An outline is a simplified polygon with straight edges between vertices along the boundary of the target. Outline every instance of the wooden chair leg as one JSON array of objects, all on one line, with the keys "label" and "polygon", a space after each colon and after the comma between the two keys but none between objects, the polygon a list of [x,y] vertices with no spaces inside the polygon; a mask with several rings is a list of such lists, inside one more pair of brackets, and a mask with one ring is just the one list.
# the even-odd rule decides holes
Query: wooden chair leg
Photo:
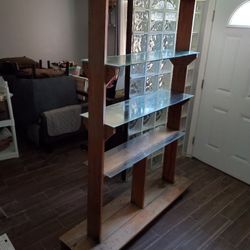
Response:
[{"label": "wooden chair leg", "polygon": [[127,171],[126,170],[122,172],[121,175],[121,180],[124,182],[128,181],[127,180]]},{"label": "wooden chair leg", "polygon": [[144,159],[134,165],[132,175],[132,184],[131,199],[131,203],[133,203],[139,207],[140,208],[144,208],[145,187],[146,171],[146,170],[147,158]]},{"label": "wooden chair leg", "polygon": [[162,178],[166,181],[172,183],[174,183],[175,173],[176,157],[177,153],[178,141],[176,141],[165,147],[164,161],[163,164],[163,171]]},{"label": "wooden chair leg", "polygon": [[39,68],[42,69],[42,60],[40,58],[39,63]]},{"label": "wooden chair leg", "polygon": [[36,78],[36,66],[34,63],[32,66],[32,77],[33,79]]}]

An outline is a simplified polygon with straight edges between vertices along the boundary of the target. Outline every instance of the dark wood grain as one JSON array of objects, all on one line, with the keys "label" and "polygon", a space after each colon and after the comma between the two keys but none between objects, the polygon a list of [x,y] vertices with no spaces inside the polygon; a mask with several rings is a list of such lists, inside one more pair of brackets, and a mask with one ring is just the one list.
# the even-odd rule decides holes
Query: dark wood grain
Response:
[{"label": "dark wood grain", "polygon": [[242,240],[238,247],[238,249],[243,250],[249,250],[250,248],[250,233],[249,236]]},{"label": "dark wood grain", "polygon": [[[133,22],[133,6],[134,0],[128,0],[127,3],[127,22],[126,41],[126,54],[131,54],[132,42],[132,38],[133,30],[132,32]],[[125,71],[125,84],[124,88],[125,94],[125,99],[129,99],[130,97],[130,66],[126,66]]]},{"label": "dark wood grain", "polygon": [[216,215],[206,223],[203,225],[198,227],[194,230],[188,232],[183,238],[181,244],[175,248],[179,250],[182,249],[198,249],[198,248],[202,249],[206,244],[208,242],[215,237],[218,233],[219,232],[226,228],[230,223],[230,221],[224,217],[220,216],[221,215]]},{"label": "dark wood grain", "polygon": [[237,220],[240,216],[248,210],[250,210],[250,197],[248,196],[249,190],[248,190],[245,192],[236,199],[228,206],[221,211],[221,215],[222,215],[228,218],[232,221],[233,221]]},{"label": "dark wood grain", "polygon": [[108,0],[101,1],[95,0],[89,1],[89,92],[88,107],[89,111],[88,132],[88,160],[89,164],[88,169],[88,203],[87,216],[88,220],[87,229],[88,235],[96,241],[100,241],[101,237],[102,206],[103,204],[102,196],[103,189],[104,147],[104,136],[105,138],[103,123],[104,125],[105,90],[104,83],[105,85],[105,70],[104,63],[106,58],[107,46],[108,4]]},{"label": "dark wood grain", "polygon": [[195,4],[195,0],[181,0],[180,3],[179,16],[177,33],[176,50],[178,51],[182,51],[189,50],[192,31],[193,15]]},{"label": "dark wood grain", "polygon": [[[179,16],[177,32],[176,51],[182,51],[189,50],[191,38],[192,25],[193,21],[193,16],[195,5],[195,0],[181,0],[180,3]],[[188,64],[196,58],[196,56],[189,56],[191,57],[180,58],[171,60],[174,66],[173,73],[171,89],[173,91],[182,92],[183,94],[185,86],[187,69]],[[174,183],[175,162],[177,151],[178,144],[175,142],[165,147],[164,161],[163,168],[163,179],[169,182]],[[176,105],[169,108],[168,113],[168,118],[167,127],[173,129],[179,130],[180,126],[181,116],[181,112],[182,108],[181,105]]]},{"label": "dark wood grain", "polygon": [[[249,235],[250,229],[250,222],[249,224],[250,218],[250,209],[249,209],[244,213],[226,229],[224,233],[223,231],[222,237],[232,244],[234,246],[235,246],[239,245],[242,240]],[[240,231],[239,229],[240,227]]]},{"label": "dark wood grain", "polygon": [[[81,140],[73,140],[69,143],[58,145],[52,155],[33,149],[25,145],[21,147],[21,158],[1,162],[0,179],[2,183],[0,194],[0,207],[20,203],[20,212],[16,206],[8,219],[0,213],[0,233],[7,233],[17,250],[38,249],[54,250],[59,244],[59,240],[55,236],[68,230],[86,218],[87,202],[86,198],[87,188],[87,166],[82,163],[88,158],[80,149]],[[240,218],[250,207],[241,199],[249,199],[250,187],[199,161],[187,158],[178,158],[176,167],[178,171],[193,182],[187,193],[180,199],[150,227],[150,233],[143,232],[125,249],[162,249],[158,246],[173,248],[183,243],[186,234],[198,227],[203,227],[218,213],[235,223],[234,228],[237,238],[237,247],[233,246],[227,238],[221,237],[225,229],[216,232],[216,235],[208,233],[207,238],[198,239],[200,236],[194,236],[202,243],[206,243],[203,249],[226,249],[248,250],[250,230],[248,234],[244,223],[250,224],[250,220],[245,216],[243,225]],[[128,190],[128,201],[130,197],[131,182],[130,178],[125,183],[118,178],[106,179],[104,185],[104,204],[110,202],[124,191]],[[46,225],[51,225],[56,220],[52,235],[48,235]],[[28,239],[31,234],[37,240]],[[110,212],[115,208],[111,203]],[[245,237],[237,237],[238,233]],[[212,212],[207,212],[212,208]],[[239,209],[243,211],[238,213]]]},{"label": "dark wood grain", "polygon": [[[129,200],[124,204],[127,199],[127,192],[118,197],[113,202],[119,206],[116,212],[110,204],[104,207],[104,213],[109,215],[106,220],[103,221],[103,229],[102,242],[99,244],[94,243],[87,238],[83,227],[85,223],[84,221],[60,237],[61,241],[71,249],[77,250],[88,249],[95,246],[95,249],[120,249],[124,246],[147,226],[151,222],[168,207],[187,189],[191,182],[187,178],[179,177],[174,185],[159,185],[160,170],[158,170],[148,176],[149,180],[147,184],[146,200],[147,200],[144,209],[139,209],[136,205],[131,204]],[[155,182],[155,173],[159,176],[157,182]]]},{"label": "dark wood grain", "polygon": [[[235,250],[238,249],[233,246],[227,241],[223,238],[219,237],[208,243],[204,248],[204,250]],[[238,250],[246,250],[248,249],[240,248]]]},{"label": "dark wood grain", "polygon": [[221,193],[208,202],[203,206],[197,210],[192,214],[192,218],[200,222],[201,223],[205,223],[212,216],[217,213],[218,213],[224,209],[230,202],[238,197],[245,191],[244,188],[241,183],[235,182],[234,182],[227,188]]},{"label": "dark wood grain", "polygon": [[162,175],[163,179],[171,183],[174,183],[175,172],[176,158],[177,153],[178,141],[172,143],[166,147],[165,148],[164,158],[163,163],[163,173]]},{"label": "dark wood grain", "polygon": [[181,241],[186,235],[188,233],[191,231],[192,231],[197,227],[195,223],[195,221],[188,217],[185,220],[178,224],[174,227],[170,227],[170,230],[168,231],[164,234],[157,234],[159,235],[157,239],[155,239],[155,242],[151,242],[150,246],[146,248],[149,250],[160,249],[169,249],[173,248],[178,245]]},{"label": "dark wood grain", "polygon": [[131,198],[131,202],[138,206],[139,208],[143,208],[144,206],[145,187],[146,173],[147,158],[146,158],[134,165],[132,172],[132,179]]}]

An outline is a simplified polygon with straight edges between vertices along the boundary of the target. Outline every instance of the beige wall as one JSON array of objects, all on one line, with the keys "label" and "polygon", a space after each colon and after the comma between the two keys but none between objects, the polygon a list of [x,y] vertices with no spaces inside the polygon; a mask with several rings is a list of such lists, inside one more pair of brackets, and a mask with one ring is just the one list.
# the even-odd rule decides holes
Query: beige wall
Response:
[{"label": "beige wall", "polygon": [[0,58],[4,57],[19,56],[27,56],[37,60],[39,59],[55,61],[60,60],[78,60],[83,57],[87,57],[88,9],[88,0],[0,0]]}]

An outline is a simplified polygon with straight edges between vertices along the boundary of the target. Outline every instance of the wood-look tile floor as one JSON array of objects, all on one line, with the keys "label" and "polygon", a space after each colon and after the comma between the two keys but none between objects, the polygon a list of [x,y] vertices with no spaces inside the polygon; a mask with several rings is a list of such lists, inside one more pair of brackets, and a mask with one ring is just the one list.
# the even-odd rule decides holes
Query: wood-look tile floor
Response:
[{"label": "wood-look tile floor", "polygon": [[[79,141],[58,148],[51,154],[47,154],[38,150],[24,149],[20,158],[6,161],[0,163],[0,234],[7,233],[17,250],[23,250],[60,249],[59,236],[85,218],[86,212],[86,200],[87,168],[83,163],[86,159],[86,154],[79,149]],[[193,183],[186,194],[180,199],[165,213],[159,218],[144,232],[133,241],[126,249],[185,249],[189,250],[196,249],[205,249],[209,250],[220,249],[229,249],[250,250],[250,187],[245,184],[214,169],[196,160],[182,158],[178,160],[177,172],[191,179]],[[104,198],[105,204],[128,188],[131,184],[121,182],[120,178],[105,181]]]}]

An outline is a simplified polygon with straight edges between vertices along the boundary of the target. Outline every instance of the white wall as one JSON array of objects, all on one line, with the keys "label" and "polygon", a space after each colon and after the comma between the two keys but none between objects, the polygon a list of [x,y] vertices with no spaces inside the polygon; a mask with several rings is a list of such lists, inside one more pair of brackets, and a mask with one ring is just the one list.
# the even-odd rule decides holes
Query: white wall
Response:
[{"label": "white wall", "polygon": [[88,28],[88,0],[0,0],[0,58],[4,57],[21,56],[27,56],[37,60],[39,59],[55,61],[62,60],[73,60],[78,61],[82,58],[87,56]]}]

